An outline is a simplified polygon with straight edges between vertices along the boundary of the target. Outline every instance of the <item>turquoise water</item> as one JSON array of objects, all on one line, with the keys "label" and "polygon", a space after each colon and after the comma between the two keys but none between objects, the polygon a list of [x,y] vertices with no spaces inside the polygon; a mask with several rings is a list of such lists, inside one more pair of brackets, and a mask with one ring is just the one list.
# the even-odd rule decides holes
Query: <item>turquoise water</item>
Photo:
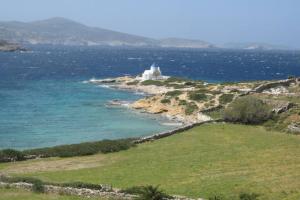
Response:
[{"label": "turquoise water", "polygon": [[174,128],[169,126],[162,125],[157,116],[142,114],[124,107],[109,108],[104,105],[110,100],[115,99],[132,101],[142,97],[136,94],[104,88],[82,83],[82,81],[87,80],[93,77],[102,78],[122,76],[126,74],[135,75],[140,74],[154,62],[160,66],[163,74],[173,76],[217,82],[230,81],[273,79],[286,79],[289,75],[300,76],[300,51],[239,51],[175,49],[133,48],[82,47],[51,46],[31,46],[29,52],[0,52],[0,148],[16,148],[20,149],[50,146],[98,140],[132,137],[152,134],[161,131]]},{"label": "turquoise water", "polygon": [[125,107],[109,107],[106,105],[109,100],[116,99],[133,101],[143,96],[128,92],[105,88],[89,84],[85,84],[80,81],[52,80],[27,81],[19,81],[19,86],[5,90],[1,90],[1,95],[6,99],[1,101],[0,114],[0,148],[15,148],[20,149],[41,147],[75,143],[105,139],[111,139],[133,137],[150,134],[171,128],[161,124],[162,119],[159,120],[156,116],[140,113]]}]

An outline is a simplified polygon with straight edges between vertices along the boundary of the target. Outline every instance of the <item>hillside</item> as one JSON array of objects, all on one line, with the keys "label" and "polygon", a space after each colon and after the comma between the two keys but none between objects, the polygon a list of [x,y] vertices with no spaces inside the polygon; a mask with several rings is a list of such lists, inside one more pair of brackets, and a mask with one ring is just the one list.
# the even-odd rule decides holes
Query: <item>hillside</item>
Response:
[{"label": "hillside", "polygon": [[136,46],[151,45],[156,44],[154,40],[143,37],[131,35],[114,31],[99,28],[89,27],[71,20],[66,19],[62,18],[52,18],[45,20],[32,22],[28,23],[18,22],[0,22],[0,37],[7,40],[12,41],[23,43],[36,44],[51,44],[74,45],[131,45]]},{"label": "hillside", "polygon": [[140,36],[123,33],[106,29],[94,27],[90,27],[68,19],[56,17],[45,20],[31,22],[27,23],[15,21],[7,22],[0,22],[0,38],[10,41],[26,44],[31,44],[76,45],[98,45],[121,46],[131,46],[164,47],[196,48],[210,48],[213,46],[205,42],[196,40],[176,39],[177,38],[159,40]]}]

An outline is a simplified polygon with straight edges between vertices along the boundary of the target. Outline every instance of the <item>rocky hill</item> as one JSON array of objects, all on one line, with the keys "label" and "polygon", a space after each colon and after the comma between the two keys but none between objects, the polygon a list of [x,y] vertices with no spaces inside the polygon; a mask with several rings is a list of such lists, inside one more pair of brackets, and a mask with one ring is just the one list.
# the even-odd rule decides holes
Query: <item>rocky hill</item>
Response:
[{"label": "rocky hill", "polygon": [[15,21],[5,22],[0,22],[0,39],[11,41],[24,44],[50,44],[57,45],[55,44],[64,45],[98,45],[121,46],[141,46],[160,47],[201,48],[209,48],[213,46],[203,41],[181,39],[173,38],[160,40],[139,36],[119,32],[95,27],[90,27],[68,19],[56,17],[47,20],[37,21],[27,23]]}]

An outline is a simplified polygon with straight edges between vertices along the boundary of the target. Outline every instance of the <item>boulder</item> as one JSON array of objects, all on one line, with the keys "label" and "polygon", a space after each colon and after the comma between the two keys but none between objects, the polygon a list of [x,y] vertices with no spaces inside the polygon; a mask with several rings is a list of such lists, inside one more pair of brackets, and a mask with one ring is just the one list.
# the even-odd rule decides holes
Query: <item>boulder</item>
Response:
[{"label": "boulder", "polygon": [[287,131],[295,134],[300,134],[300,124],[298,123],[290,123],[292,124],[288,125],[287,129],[289,130]]}]

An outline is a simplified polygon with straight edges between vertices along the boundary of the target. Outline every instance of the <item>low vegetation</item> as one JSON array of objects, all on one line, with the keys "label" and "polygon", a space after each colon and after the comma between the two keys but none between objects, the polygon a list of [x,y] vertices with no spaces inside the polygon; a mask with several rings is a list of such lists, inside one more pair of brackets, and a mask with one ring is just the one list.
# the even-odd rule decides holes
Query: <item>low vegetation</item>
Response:
[{"label": "low vegetation", "polygon": [[133,139],[120,139],[116,140],[106,140],[95,142],[87,142],[78,144],[64,145],[52,147],[43,148],[35,149],[20,151],[9,149],[5,149],[0,151],[0,162],[8,162],[25,160],[28,157],[34,156],[39,157],[66,157],[81,156],[92,155],[98,153],[107,153],[116,152],[129,149],[134,146]]},{"label": "low vegetation", "polygon": [[242,123],[247,124],[258,124],[263,122],[271,118],[271,116],[272,116],[270,107],[261,100],[255,97],[250,96],[246,96],[238,99],[233,102],[225,109],[224,114],[224,119],[225,121]]},{"label": "low vegetation", "polygon": [[3,149],[5,150],[0,150],[0,162],[9,162],[20,161],[25,160],[25,156],[24,153],[13,149]]},{"label": "low vegetation", "polygon": [[162,190],[159,189],[159,186],[153,186],[149,185],[151,186],[138,186],[132,187],[121,191],[128,194],[132,194],[140,196],[136,199],[145,200],[164,200],[173,199],[173,197],[167,194]]},{"label": "low vegetation", "polygon": [[199,101],[204,101],[208,99],[206,98],[208,98],[206,94],[201,92],[202,91],[193,91],[188,93],[189,97],[190,100]]},{"label": "low vegetation", "polygon": [[125,84],[130,85],[136,85],[140,82],[138,81],[131,81],[133,82],[128,82]]},{"label": "low vegetation", "polygon": [[152,80],[147,80],[140,83],[143,85],[150,85],[161,86],[165,85],[164,82],[160,81]]},{"label": "low vegetation", "polygon": [[193,102],[190,102],[186,104],[185,107],[185,113],[186,115],[190,115],[194,113],[194,112],[198,110],[198,106]]},{"label": "low vegetation", "polygon": [[233,100],[234,96],[234,94],[222,94],[219,98],[219,100],[221,104],[225,104],[229,103]]},{"label": "low vegetation", "polygon": [[183,92],[179,90],[172,90],[174,91],[170,91],[165,94],[167,96],[175,97],[181,95]]},{"label": "low vegetation", "polygon": [[64,145],[46,148],[35,149],[29,150],[24,151],[25,154],[32,155],[38,155],[42,157],[70,157],[77,156],[92,155],[98,153],[106,153],[117,152],[122,150],[126,150],[134,146],[133,141],[132,139],[121,139],[117,140],[106,140],[95,142],[89,142],[77,144],[68,145]]},{"label": "low vegetation", "polygon": [[164,104],[168,104],[172,102],[169,100],[171,99],[165,98],[160,101],[160,102]]}]

